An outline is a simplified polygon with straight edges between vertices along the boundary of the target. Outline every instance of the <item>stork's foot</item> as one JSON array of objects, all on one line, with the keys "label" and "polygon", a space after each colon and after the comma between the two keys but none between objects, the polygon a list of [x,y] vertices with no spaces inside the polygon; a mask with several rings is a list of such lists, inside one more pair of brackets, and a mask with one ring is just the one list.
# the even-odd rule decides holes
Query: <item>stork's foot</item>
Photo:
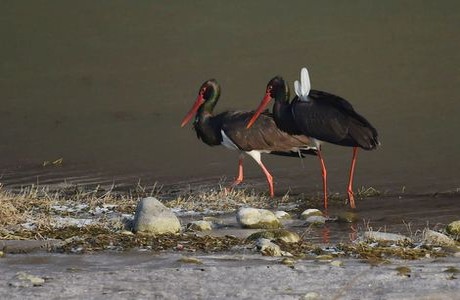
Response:
[{"label": "stork's foot", "polygon": [[351,208],[354,209],[356,208],[354,194],[352,190],[350,189],[347,190],[348,196],[348,201],[350,205]]}]

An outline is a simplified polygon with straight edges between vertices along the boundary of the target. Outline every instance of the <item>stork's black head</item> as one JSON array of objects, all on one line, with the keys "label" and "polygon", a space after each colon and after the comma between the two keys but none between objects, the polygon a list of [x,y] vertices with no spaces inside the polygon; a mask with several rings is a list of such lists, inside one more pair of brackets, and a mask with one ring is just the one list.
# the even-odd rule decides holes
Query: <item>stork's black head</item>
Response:
[{"label": "stork's black head", "polygon": [[265,95],[255,113],[251,119],[248,123],[246,127],[247,128],[251,127],[258,117],[264,110],[268,104],[272,100],[289,102],[289,89],[288,85],[281,76],[276,76],[271,79],[267,85]]},{"label": "stork's black head", "polygon": [[275,77],[271,79],[267,85],[266,92],[266,97],[270,97],[268,101],[272,100],[273,99],[276,101],[289,101],[289,89],[288,85],[285,81],[281,76],[275,76]]},{"label": "stork's black head", "polygon": [[181,127],[185,126],[196,113],[202,106],[202,110],[211,113],[216,104],[218,99],[220,95],[220,87],[215,79],[211,79],[204,82],[201,86],[199,90],[198,96],[194,104],[184,118],[181,124]]}]

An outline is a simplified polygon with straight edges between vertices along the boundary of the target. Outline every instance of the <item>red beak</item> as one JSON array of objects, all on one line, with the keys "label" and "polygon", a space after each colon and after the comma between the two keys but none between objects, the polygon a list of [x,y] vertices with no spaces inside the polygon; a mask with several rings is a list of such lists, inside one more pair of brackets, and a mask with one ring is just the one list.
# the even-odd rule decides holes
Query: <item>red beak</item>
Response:
[{"label": "red beak", "polygon": [[186,115],[182,121],[181,126],[182,127],[184,127],[196,113],[200,106],[205,102],[203,98],[203,95],[200,93],[195,102],[193,106],[190,110]]},{"label": "red beak", "polygon": [[267,90],[266,94],[260,104],[250,121],[248,123],[246,127],[247,129],[251,127],[255,122],[259,116],[264,110],[272,98],[269,90],[268,92]]}]

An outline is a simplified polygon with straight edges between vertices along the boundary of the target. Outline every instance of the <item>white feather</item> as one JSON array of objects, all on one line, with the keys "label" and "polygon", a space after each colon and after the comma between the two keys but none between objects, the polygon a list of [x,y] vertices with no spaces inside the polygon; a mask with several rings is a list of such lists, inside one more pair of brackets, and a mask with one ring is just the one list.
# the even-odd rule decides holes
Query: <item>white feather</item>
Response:
[{"label": "white feather", "polygon": [[301,97],[301,92],[300,83],[297,79],[294,83],[294,88],[295,92],[298,97]]},{"label": "white feather", "polygon": [[309,75],[307,68],[303,67],[301,71],[301,87],[302,93],[305,98],[309,94],[311,87]]},{"label": "white feather", "polygon": [[294,83],[295,92],[298,97],[303,101],[309,101],[308,97],[311,87],[311,85],[308,71],[305,67],[301,69],[300,80],[300,82],[296,80]]}]

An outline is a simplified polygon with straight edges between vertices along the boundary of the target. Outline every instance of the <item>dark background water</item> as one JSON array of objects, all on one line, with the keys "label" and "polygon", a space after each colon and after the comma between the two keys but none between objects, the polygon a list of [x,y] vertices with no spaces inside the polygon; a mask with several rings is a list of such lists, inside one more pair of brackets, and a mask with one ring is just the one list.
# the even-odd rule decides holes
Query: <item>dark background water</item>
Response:
[{"label": "dark background water", "polygon": [[[460,143],[457,132],[460,127],[460,1],[326,1],[255,1],[235,2],[213,1],[115,1],[105,2],[83,1],[2,1],[0,5],[0,167],[3,185],[68,181],[82,182],[104,182],[142,179],[144,183],[217,183],[220,176],[232,177],[236,174],[237,154],[220,147],[211,148],[198,141],[190,128],[179,128],[180,121],[191,106],[203,81],[214,77],[222,84],[222,97],[215,111],[230,109],[254,109],[261,100],[268,80],[279,73],[292,84],[303,65],[309,68],[313,88],[335,93],[351,101],[357,110],[368,118],[380,132],[382,147],[376,151],[359,152],[355,186],[372,186],[384,191],[429,192],[459,189]],[[321,187],[319,163],[316,158],[296,159],[266,157],[265,162],[275,177],[279,193],[284,193],[288,187],[300,192],[319,192]],[[324,150],[332,191],[344,192],[352,149],[325,144]],[[246,175],[250,182],[263,185],[264,178],[257,165],[248,158]],[[64,161],[61,167],[41,167],[43,162],[63,157]]]}]

